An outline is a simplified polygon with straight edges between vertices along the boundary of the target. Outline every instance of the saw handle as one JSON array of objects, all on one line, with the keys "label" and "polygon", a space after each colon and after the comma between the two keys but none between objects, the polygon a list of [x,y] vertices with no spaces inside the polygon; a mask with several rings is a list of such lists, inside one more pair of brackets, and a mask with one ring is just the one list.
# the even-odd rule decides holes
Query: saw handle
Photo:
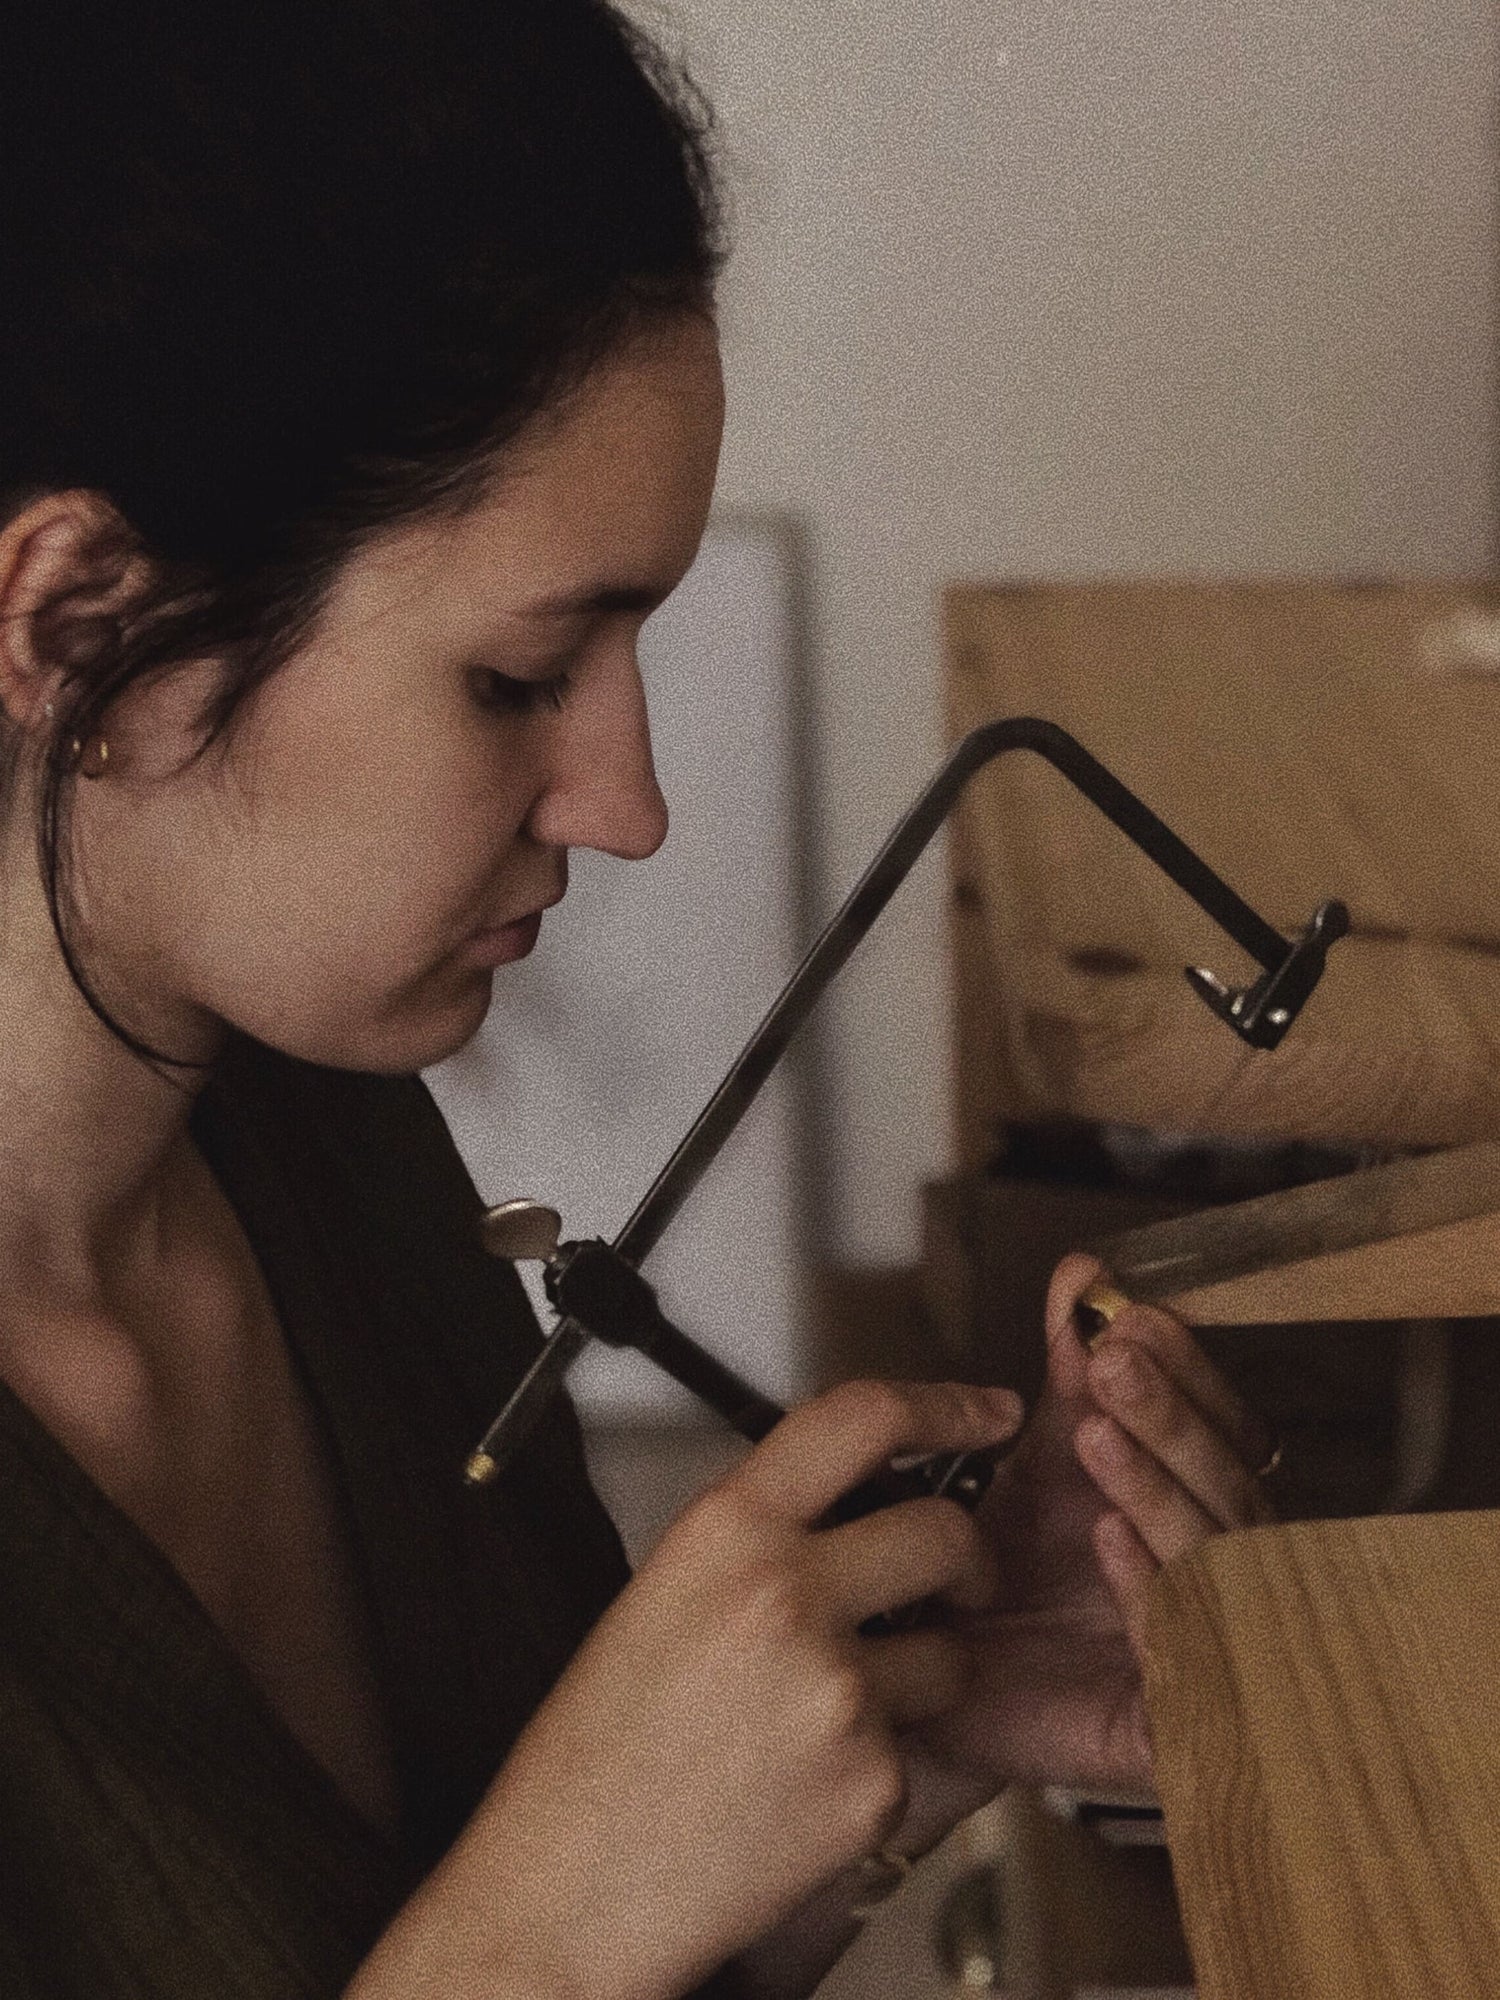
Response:
[{"label": "saw handle", "polygon": [[[653,1287],[615,1248],[598,1238],[560,1245],[543,1278],[551,1303],[607,1344],[633,1348],[647,1355],[721,1415],[738,1434],[757,1444],[787,1413],[703,1349],[663,1314]],[[818,1521],[819,1528],[833,1527],[914,1498],[949,1497],[973,1513],[987,1492],[1001,1457],[1013,1447],[1010,1441],[980,1451],[940,1454],[911,1461],[896,1461],[842,1496]],[[942,1615],[933,1601],[923,1601],[869,1618],[858,1628],[864,1636],[877,1636],[934,1622]]]}]

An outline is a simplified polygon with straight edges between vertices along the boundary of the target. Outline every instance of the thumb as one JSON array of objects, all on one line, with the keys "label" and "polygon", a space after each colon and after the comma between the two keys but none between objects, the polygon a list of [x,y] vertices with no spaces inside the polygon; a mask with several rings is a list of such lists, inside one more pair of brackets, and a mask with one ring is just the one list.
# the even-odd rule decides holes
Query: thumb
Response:
[{"label": "thumb", "polygon": [[1048,1380],[1055,1393],[1072,1401],[1087,1399],[1087,1338],[1074,1314],[1081,1295],[1092,1284],[1110,1275],[1100,1260],[1088,1254],[1075,1252],[1065,1256],[1055,1269],[1049,1287],[1046,1309],[1046,1333]]}]

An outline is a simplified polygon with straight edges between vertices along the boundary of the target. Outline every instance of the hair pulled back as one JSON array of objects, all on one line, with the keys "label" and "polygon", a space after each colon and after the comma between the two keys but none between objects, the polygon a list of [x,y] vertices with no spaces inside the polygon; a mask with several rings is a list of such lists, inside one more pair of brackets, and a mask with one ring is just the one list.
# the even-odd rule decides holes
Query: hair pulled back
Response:
[{"label": "hair pulled back", "polygon": [[[603,0],[58,0],[17,11],[0,80],[0,518],[36,493],[82,487],[106,496],[124,526],[112,555],[148,557],[152,582],[125,619],[72,622],[56,604],[62,694],[38,792],[37,857],[67,969],[98,1017],[143,1057],[174,1064],[117,1023],[90,988],[67,933],[69,743],[88,736],[126,686],[191,658],[221,662],[220,690],[202,719],[201,755],[307,630],[340,563],[379,528],[477,499],[501,451],[623,340],[658,316],[709,310],[724,251],[707,105],[657,44]],[[17,741],[0,737],[0,782],[15,775]]]}]

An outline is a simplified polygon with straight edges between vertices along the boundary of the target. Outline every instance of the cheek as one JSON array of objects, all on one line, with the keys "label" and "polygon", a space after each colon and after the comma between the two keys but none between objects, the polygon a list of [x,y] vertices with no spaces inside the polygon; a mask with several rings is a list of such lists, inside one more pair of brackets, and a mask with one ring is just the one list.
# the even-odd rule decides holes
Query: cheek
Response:
[{"label": "cheek", "polygon": [[[488,1002],[487,979],[450,961],[467,933],[505,899],[497,890],[526,810],[524,786],[501,754],[504,739],[441,711],[350,715],[347,704],[309,701],[307,687],[278,690],[234,743],[225,767],[133,787],[80,787],[79,808],[91,808],[86,845],[101,861],[90,869],[100,941],[127,963],[153,962],[183,996],[292,1052],[357,1066],[370,1059],[369,1036],[383,1025],[426,1021],[438,1040],[472,1034]],[[412,1053],[404,1047],[389,1052],[399,1067]]]},{"label": "cheek", "polygon": [[329,691],[289,689],[257,731],[249,784],[234,784],[224,797],[228,821],[219,834],[223,850],[236,857],[265,922],[317,920],[338,935],[362,937],[375,922],[419,951],[457,926],[470,928],[483,912],[483,893],[515,838],[527,808],[522,785],[500,768],[499,743],[451,701],[366,703],[354,712],[342,690]]}]

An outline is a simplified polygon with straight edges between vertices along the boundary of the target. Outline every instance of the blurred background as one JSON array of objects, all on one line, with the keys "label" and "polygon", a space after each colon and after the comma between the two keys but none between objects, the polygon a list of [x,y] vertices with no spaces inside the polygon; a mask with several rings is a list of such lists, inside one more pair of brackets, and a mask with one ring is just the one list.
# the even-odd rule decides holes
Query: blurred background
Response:
[{"label": "blurred background", "polygon": [[[1488,573],[1496,556],[1496,12],[1488,0],[1418,0],[1396,10],[1345,0],[1299,7],[1272,0],[951,0],[923,8],[898,0],[682,0],[646,14],[683,47],[721,115],[738,220],[723,312],[731,412],[719,490],[726,505],[791,512],[808,545],[819,907],[831,907],[941,755],[939,590],[949,578]],[[936,860],[881,926],[830,1003],[828,1232],[840,1262],[901,1264],[916,1252],[916,1184],[945,1160],[945,964]]]}]

